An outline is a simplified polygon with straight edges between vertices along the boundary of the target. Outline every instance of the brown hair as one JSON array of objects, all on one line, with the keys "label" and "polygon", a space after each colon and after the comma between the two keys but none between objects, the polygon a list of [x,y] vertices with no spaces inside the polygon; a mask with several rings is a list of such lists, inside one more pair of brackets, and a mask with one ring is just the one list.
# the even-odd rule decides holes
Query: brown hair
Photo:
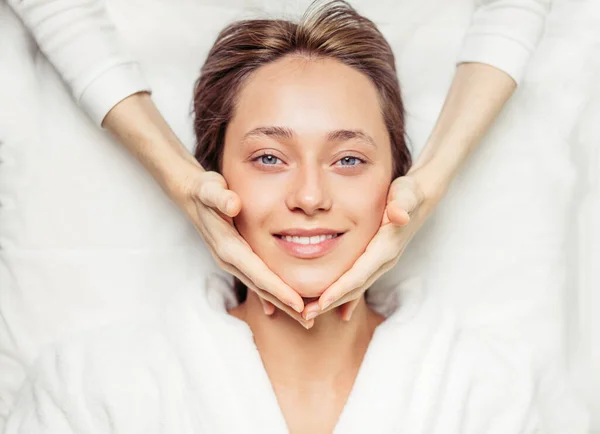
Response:
[{"label": "brown hair", "polygon": [[[245,80],[260,67],[292,54],[302,55],[310,58],[319,57],[333,58],[367,75],[378,90],[382,113],[392,144],[393,178],[406,174],[412,162],[410,152],[406,143],[404,125],[404,110],[399,83],[396,74],[394,56],[390,46],[373,22],[362,16],[345,1],[337,0],[323,2],[318,0],[311,5],[298,23],[282,20],[267,20],[261,19],[240,21],[230,24],[218,36],[202,68],[194,90],[194,128],[197,141],[195,157],[206,170],[220,172],[226,128],[233,116],[237,96]],[[246,287],[236,279],[235,288],[241,302],[245,299]]]}]

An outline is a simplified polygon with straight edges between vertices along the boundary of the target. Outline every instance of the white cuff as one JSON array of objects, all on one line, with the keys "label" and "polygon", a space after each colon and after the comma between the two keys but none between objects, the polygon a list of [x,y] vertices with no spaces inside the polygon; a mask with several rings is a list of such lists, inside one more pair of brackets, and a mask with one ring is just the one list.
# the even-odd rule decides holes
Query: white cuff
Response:
[{"label": "white cuff", "polygon": [[151,92],[150,88],[143,75],[140,66],[135,62],[130,62],[117,65],[107,70],[93,80],[82,93],[78,102],[83,109],[99,127],[108,112],[117,104],[124,99],[133,94],[144,91]]},{"label": "white cuff", "polygon": [[457,61],[457,65],[466,62],[475,62],[487,64],[495,67],[505,72],[513,78],[518,85],[521,82],[525,72],[527,64],[532,52],[520,42],[501,35],[495,34],[472,33],[467,35],[465,39]]}]

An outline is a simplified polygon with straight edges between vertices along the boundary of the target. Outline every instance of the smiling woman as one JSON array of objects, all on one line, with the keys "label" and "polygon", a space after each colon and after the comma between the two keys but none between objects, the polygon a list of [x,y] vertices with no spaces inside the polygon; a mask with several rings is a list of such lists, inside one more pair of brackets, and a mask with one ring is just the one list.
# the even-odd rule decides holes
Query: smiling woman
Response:
[{"label": "smiling woman", "polygon": [[[23,390],[8,421],[6,434],[45,433],[157,433],[206,434],[245,433],[392,433],[431,434],[532,433],[546,432],[537,401],[537,386],[531,350],[482,330],[461,329],[451,308],[426,295],[418,281],[401,285],[377,305],[360,293],[354,314],[345,322],[338,307],[322,312],[307,331],[286,311],[264,316],[258,294],[237,281],[238,299],[230,280],[212,276],[207,283],[194,281],[167,305],[158,321],[91,332],[45,350]],[[256,20],[234,23],[221,32],[207,58],[194,92],[196,157],[207,170],[219,171],[243,205],[233,221],[246,244],[285,282],[307,301],[315,298],[349,269],[362,254],[382,224],[390,182],[407,171],[412,161],[405,142],[403,107],[391,49],[373,23],[339,0],[312,7],[298,24],[274,20]],[[584,433],[584,418],[569,425],[569,433]]]},{"label": "smiling woman", "polygon": [[[271,269],[303,297],[317,297],[353,265],[379,228],[385,207],[389,185],[394,177],[390,141],[375,86],[360,72],[331,57],[310,60],[293,52],[260,68],[244,83],[237,96],[237,104],[225,135],[221,170],[231,190],[238,194],[243,204],[241,213],[233,219],[240,234]],[[254,132],[251,140],[247,140],[247,131],[256,131],[257,127],[261,133],[258,138]]]},{"label": "smiling woman", "polygon": [[[343,2],[315,3],[298,24],[273,20],[255,20],[234,23],[221,32],[209,54],[195,88],[195,130],[197,138],[196,158],[204,168],[222,173],[229,188],[242,200],[241,212],[232,220],[242,237],[267,266],[303,298],[305,303],[316,299],[357,261],[381,226],[391,181],[408,171],[412,160],[404,138],[404,111],[391,48],[374,24]],[[239,305],[229,308],[229,314],[248,324],[286,423],[292,432],[330,433],[337,424],[376,328],[384,321],[361,297],[351,324],[343,321],[338,308],[321,315],[308,333],[286,314],[279,311],[269,318],[262,313],[259,296],[236,278],[234,287]]]},{"label": "smiling woman", "polygon": [[[404,137],[404,111],[391,48],[373,23],[342,2],[325,4],[314,4],[298,24],[280,20],[254,20],[234,23],[221,32],[208,56],[195,89],[195,130],[197,138],[196,157],[203,167],[223,174],[230,189],[239,195],[243,203],[241,212],[234,221],[241,235],[270,268],[305,299],[317,297],[356,261],[380,226],[390,181],[408,172],[412,159]],[[247,287],[236,278],[236,292],[240,301],[246,300]]]}]

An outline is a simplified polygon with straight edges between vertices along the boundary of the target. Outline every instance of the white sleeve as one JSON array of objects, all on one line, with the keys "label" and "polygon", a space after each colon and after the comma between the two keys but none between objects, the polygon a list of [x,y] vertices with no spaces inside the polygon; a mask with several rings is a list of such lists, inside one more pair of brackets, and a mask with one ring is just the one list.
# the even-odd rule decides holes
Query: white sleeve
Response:
[{"label": "white sleeve", "polygon": [[54,66],[70,89],[74,98],[97,125],[101,124],[105,116],[118,102],[135,93],[150,90],[137,62],[124,52],[116,30],[105,9],[104,0],[8,0],[9,4],[18,15],[34,37],[40,49]]},{"label": "white sleeve", "polygon": [[466,34],[458,59],[457,64],[465,62],[476,62],[488,64],[502,70],[511,76],[518,84],[522,80],[528,61],[536,47],[543,33],[545,20],[551,5],[551,0],[478,0],[472,22]]}]

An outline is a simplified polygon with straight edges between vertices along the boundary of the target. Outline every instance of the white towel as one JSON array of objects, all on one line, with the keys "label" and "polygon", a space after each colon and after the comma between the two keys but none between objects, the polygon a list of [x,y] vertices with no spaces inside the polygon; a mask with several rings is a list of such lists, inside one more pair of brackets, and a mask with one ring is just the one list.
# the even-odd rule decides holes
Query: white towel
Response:
[{"label": "white towel", "polygon": [[[286,433],[287,428],[248,325],[226,313],[233,300],[228,280],[214,275],[205,282],[195,282],[169,305],[156,320],[103,329],[75,336],[45,351],[37,361],[6,426],[5,434],[28,433],[171,433],[175,434]],[[421,280],[411,280],[394,289],[396,309],[376,330],[348,400],[335,429],[335,434],[365,433],[460,434],[553,432],[541,414],[537,392],[539,374],[534,371],[528,351],[514,343],[502,341],[489,335],[460,329],[452,311],[425,292]],[[570,422],[569,434],[586,433],[587,416],[563,398],[558,411]],[[383,297],[379,291],[374,307],[379,310],[390,304],[394,297]]]}]

